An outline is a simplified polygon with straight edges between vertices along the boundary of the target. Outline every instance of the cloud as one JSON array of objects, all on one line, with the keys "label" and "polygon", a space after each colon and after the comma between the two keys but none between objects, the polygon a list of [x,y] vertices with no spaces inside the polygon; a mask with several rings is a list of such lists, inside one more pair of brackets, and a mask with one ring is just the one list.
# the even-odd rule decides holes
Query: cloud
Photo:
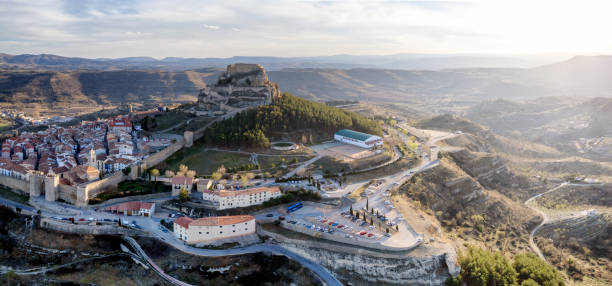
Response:
[{"label": "cloud", "polygon": [[[94,57],[116,57],[133,56],[228,57],[237,55],[284,56],[312,56],[338,54],[452,53],[495,53],[564,51],[612,53],[612,38],[607,36],[612,20],[607,14],[612,8],[608,2],[591,2],[587,5],[576,2],[554,2],[554,10],[548,1],[466,2],[442,1],[312,1],[280,2],[262,0],[257,3],[257,9],[252,9],[252,2],[248,0],[224,1],[183,0],[180,6],[171,1],[157,0],[93,0],[89,1],[75,0],[0,0],[0,52],[15,54],[26,53],[51,53],[69,56]],[[203,33],[203,29],[209,31],[239,31],[248,29],[248,33],[229,33],[213,32]]]},{"label": "cloud", "polygon": [[219,30],[220,28],[219,26],[211,25],[204,24],[204,28],[211,30]]}]

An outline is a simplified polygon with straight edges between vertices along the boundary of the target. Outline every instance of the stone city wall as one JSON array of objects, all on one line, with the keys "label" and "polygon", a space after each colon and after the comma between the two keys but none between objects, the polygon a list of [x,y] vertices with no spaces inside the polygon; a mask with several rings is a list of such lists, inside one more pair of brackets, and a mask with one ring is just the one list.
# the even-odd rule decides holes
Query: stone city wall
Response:
[{"label": "stone city wall", "polygon": [[58,186],[58,199],[60,199],[64,201],[73,204],[77,203],[76,202],[76,196],[77,188],[73,186],[60,184]]},{"label": "stone city wall", "polygon": [[25,180],[21,180],[16,178],[0,175],[0,184],[11,188],[19,190],[27,194],[29,194],[29,182]]},{"label": "stone city wall", "polygon": [[177,142],[170,145],[164,149],[148,157],[143,160],[141,165],[143,165],[147,167],[152,167],[156,165],[157,165],[165,160],[184,146],[185,142],[184,138],[179,138],[181,139],[177,139]]},{"label": "stone city wall", "polygon": [[89,206],[100,208],[124,202],[131,201],[146,201],[163,198],[171,196],[171,192],[162,192],[164,193],[159,193],[143,195],[130,196],[126,197],[111,199],[97,205],[91,205]]}]

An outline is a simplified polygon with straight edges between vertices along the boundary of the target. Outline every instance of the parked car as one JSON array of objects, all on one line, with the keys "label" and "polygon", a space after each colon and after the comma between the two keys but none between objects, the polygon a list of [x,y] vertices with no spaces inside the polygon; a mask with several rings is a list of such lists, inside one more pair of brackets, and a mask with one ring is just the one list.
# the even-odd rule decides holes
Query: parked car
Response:
[{"label": "parked car", "polygon": [[85,221],[85,219],[84,218],[80,218],[80,219],[77,220],[79,221]]},{"label": "parked car", "polygon": [[368,232],[363,231],[359,233],[359,235],[363,235],[362,236],[366,234]]},{"label": "parked car", "polygon": [[282,221],[286,219],[285,218],[284,216],[279,216],[278,219]]},{"label": "parked car", "polygon": [[270,213],[271,214],[267,214],[266,217],[273,217],[274,215]]},{"label": "parked car", "polygon": [[373,233],[369,233],[368,236],[369,237],[371,237],[375,235]]}]

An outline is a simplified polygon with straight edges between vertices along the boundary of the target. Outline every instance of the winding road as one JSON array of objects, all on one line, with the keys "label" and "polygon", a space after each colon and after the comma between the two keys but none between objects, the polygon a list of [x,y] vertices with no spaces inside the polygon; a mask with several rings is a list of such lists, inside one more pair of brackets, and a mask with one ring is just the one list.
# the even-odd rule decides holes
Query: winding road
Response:
[{"label": "winding road", "polygon": [[[185,244],[170,234],[161,239],[183,252],[193,255],[207,257],[220,257],[237,255],[252,254],[262,252],[285,256],[296,261],[316,274],[327,286],[340,286],[343,284],[338,280],[325,268],[308,259],[281,246],[268,243],[257,244],[244,247],[220,250],[195,248]],[[164,273],[146,254],[133,238],[124,236],[124,239],[134,247],[139,253],[163,278],[176,285],[189,285],[178,280]]]},{"label": "winding road", "polygon": [[529,244],[532,249],[541,259],[546,260],[543,254],[537,245],[534,241],[534,237],[536,232],[544,225],[549,222],[547,215],[545,213],[534,206],[533,206],[528,203],[544,195],[557,190],[569,184],[565,182],[551,189],[539,194],[533,196],[524,202],[524,205],[538,213],[543,218],[540,224],[533,228],[529,236]]}]

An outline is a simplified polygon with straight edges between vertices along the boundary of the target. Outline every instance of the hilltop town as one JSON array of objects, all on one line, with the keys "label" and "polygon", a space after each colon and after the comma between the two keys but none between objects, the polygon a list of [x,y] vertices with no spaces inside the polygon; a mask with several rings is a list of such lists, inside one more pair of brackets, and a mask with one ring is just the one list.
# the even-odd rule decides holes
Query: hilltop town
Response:
[{"label": "hilltop town", "polygon": [[[465,275],[465,256],[458,256],[458,250],[468,251],[473,257],[490,255],[474,245],[490,249],[501,248],[515,259],[528,259],[530,264],[551,272],[550,281],[562,281],[560,272],[545,262],[546,255],[557,256],[547,238],[534,235],[539,229],[553,238],[550,222],[572,224],[575,219],[590,226],[580,233],[594,241],[603,240],[609,215],[604,206],[576,215],[539,220],[537,201],[550,207],[558,205],[545,195],[566,187],[593,188],[593,192],[606,192],[605,186],[578,176],[537,175],[522,172],[515,165],[528,147],[543,156],[554,156],[552,150],[495,134],[476,123],[450,115],[429,117],[416,122],[396,107],[351,101],[346,104],[323,104],[281,92],[259,64],[230,64],[213,85],[200,89],[198,100],[171,109],[135,110],[66,127],[50,124],[42,131],[25,131],[3,140],[0,164],[1,203],[16,213],[12,223],[22,222],[19,237],[8,235],[7,240],[47,245],[40,250],[51,256],[66,250],[52,248],[38,233],[101,237],[116,242],[99,258],[122,253],[139,264],[122,267],[136,273],[141,265],[162,282],[177,285],[202,284],[202,277],[188,270],[216,261],[264,253],[289,259],[305,270],[289,275],[305,284],[358,285],[376,284],[441,285]],[[1,274],[12,273],[29,281],[61,277],[52,267],[30,270],[30,261],[0,269]],[[581,262],[605,281],[605,256],[598,256],[596,263]],[[244,270],[241,266],[226,264],[215,267]],[[219,270],[226,284],[233,279]],[[16,248],[18,252],[28,252],[27,248]],[[56,265],[66,269],[69,262]],[[82,254],[82,259],[98,259]],[[578,270],[566,270],[576,276]]]}]

